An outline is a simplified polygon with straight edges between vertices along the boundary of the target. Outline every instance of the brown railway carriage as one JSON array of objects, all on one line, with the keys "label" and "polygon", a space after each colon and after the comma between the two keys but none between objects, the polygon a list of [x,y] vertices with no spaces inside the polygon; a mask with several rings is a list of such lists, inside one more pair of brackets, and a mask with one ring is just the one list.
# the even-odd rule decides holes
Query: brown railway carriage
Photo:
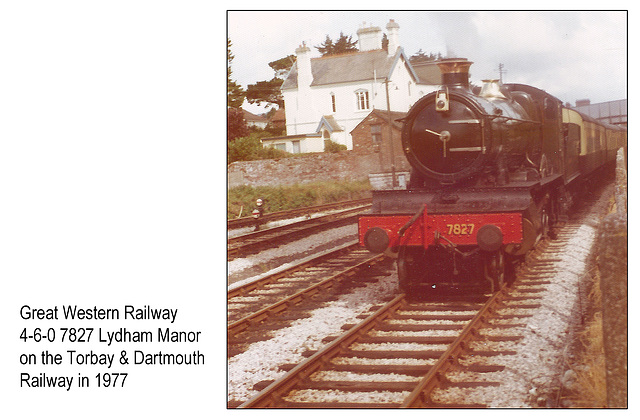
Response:
[{"label": "brown railway carriage", "polygon": [[624,127],[617,126],[601,122],[591,117],[570,108],[563,108],[563,120],[565,128],[565,143],[569,143],[577,145],[579,152],[578,168],[577,169],[578,174],[586,176],[592,173],[603,165],[612,164],[615,160],[617,150],[621,148],[626,148],[627,135]]}]

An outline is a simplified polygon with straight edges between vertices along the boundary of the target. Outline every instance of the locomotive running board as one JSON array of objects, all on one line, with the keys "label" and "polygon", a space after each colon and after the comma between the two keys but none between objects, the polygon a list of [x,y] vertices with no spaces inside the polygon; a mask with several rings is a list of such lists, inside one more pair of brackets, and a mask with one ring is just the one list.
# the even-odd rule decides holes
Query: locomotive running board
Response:
[{"label": "locomotive running board", "polygon": [[372,190],[372,205],[371,214],[415,214],[425,203],[431,214],[480,213],[490,213],[521,212],[529,208],[532,202],[531,186],[526,187],[492,188],[485,189],[481,188],[453,190],[449,192],[445,191],[411,190]]}]

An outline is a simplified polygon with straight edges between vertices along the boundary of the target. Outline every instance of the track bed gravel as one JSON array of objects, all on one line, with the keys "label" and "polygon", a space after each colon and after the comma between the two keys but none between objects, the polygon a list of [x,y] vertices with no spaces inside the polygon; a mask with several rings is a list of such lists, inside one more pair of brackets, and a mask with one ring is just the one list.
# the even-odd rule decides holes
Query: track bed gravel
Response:
[{"label": "track bed gravel", "polygon": [[[571,228],[560,241],[567,242],[560,252],[555,253],[548,267],[558,271],[548,278],[543,291],[535,302],[541,306],[535,309],[503,309],[504,313],[522,315],[519,321],[520,325],[508,333],[523,336],[518,342],[498,344],[516,353],[503,355],[490,362],[503,364],[508,367],[503,372],[477,373],[461,373],[457,378],[455,372],[449,373],[451,381],[479,380],[500,382],[499,386],[483,387],[481,392],[464,394],[465,388],[450,387],[436,394],[437,399],[445,403],[464,396],[464,401],[486,404],[491,407],[553,407],[562,382],[566,359],[573,332],[581,320],[581,297],[584,292],[582,282],[589,264],[591,248],[595,240],[600,216],[604,214],[611,194],[608,190],[594,207],[593,214]],[[324,345],[323,339],[340,334],[343,325],[355,323],[374,306],[390,299],[396,291],[397,276],[393,274],[366,285],[312,313],[308,318],[296,321],[289,327],[282,329],[271,339],[253,344],[243,353],[228,359],[228,400],[238,402],[245,401],[257,393],[255,385],[276,379],[284,373],[283,366],[300,363],[310,350],[315,351]],[[310,238],[253,256],[251,261],[229,262],[229,277],[241,282],[243,276],[253,276],[269,267],[268,261],[275,258],[288,258],[292,260],[301,256],[307,256],[318,250],[331,248],[347,236],[356,234],[345,227]],[[474,342],[477,350],[495,350],[496,342]],[[390,392],[385,395],[365,396],[361,398],[398,399],[401,393]],[[313,398],[340,399],[327,391]],[[391,358],[389,364],[412,363]],[[404,380],[392,375],[389,380]]]}]

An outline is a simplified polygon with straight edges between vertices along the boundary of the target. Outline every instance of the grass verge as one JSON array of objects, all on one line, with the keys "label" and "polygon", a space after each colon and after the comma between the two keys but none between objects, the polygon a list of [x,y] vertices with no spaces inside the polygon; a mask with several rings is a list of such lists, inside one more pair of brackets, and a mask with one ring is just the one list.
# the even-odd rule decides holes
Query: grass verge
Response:
[{"label": "grass verge", "polygon": [[228,190],[227,199],[227,218],[231,219],[250,215],[255,205],[256,199],[261,198],[265,201],[265,211],[268,213],[296,208],[320,205],[334,202],[367,198],[371,196],[369,181],[328,181],[305,184],[254,187],[248,186],[240,186]]},{"label": "grass verge", "polygon": [[607,408],[606,371],[603,337],[602,310],[602,303],[600,287],[600,271],[595,267],[590,274],[590,287],[588,297],[588,316],[583,328],[577,335],[577,346],[579,350],[574,362],[568,365],[575,373],[575,382],[567,396],[571,407],[588,408]]}]

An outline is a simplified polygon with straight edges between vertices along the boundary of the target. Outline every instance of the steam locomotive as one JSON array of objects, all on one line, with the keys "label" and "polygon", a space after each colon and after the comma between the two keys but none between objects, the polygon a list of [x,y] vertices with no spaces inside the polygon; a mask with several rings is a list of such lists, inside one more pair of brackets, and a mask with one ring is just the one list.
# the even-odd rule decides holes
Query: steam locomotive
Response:
[{"label": "steam locomotive", "polygon": [[465,59],[445,59],[438,62],[442,77],[442,86],[416,102],[402,121],[402,147],[412,169],[406,189],[373,190],[371,213],[359,218],[359,242],[372,252],[385,252],[396,258],[400,290],[409,293],[422,289],[478,287],[495,291],[513,277],[514,265],[542,238],[553,235],[554,226],[564,220],[588,179],[615,165],[615,155],[618,149],[626,146],[626,128],[602,123],[563,105],[560,100],[540,89],[522,84],[501,84],[496,80],[485,80],[480,90],[469,85],[469,69],[472,63]]}]

